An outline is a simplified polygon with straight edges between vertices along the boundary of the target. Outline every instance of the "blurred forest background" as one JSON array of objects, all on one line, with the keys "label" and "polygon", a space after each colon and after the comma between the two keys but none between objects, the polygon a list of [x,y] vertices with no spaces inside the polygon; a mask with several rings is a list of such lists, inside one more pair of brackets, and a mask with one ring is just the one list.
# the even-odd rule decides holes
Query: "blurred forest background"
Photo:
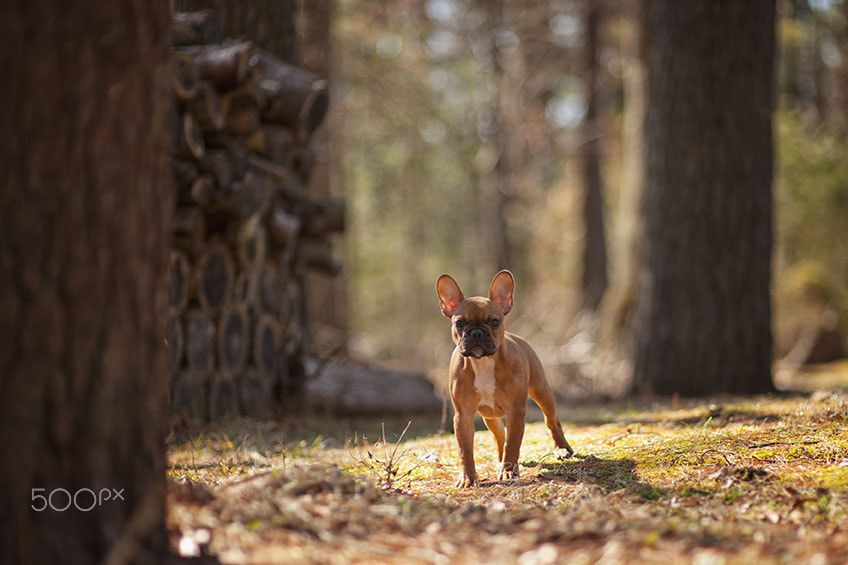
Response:
[{"label": "blurred forest background", "polygon": [[[645,45],[651,40],[644,1],[548,0],[390,0],[338,0],[333,7],[330,59],[332,96],[328,160],[332,190],[348,198],[349,220],[345,245],[347,298],[341,292],[313,295],[321,322],[315,333],[326,354],[345,342],[353,356],[427,370],[443,367],[450,353],[446,323],[437,309],[433,282],[443,271],[455,276],[467,294],[484,294],[496,269],[508,266],[517,276],[516,307],[507,327],[527,337],[543,358],[553,381],[573,393],[618,394],[625,390],[630,370],[620,344],[627,343],[639,236],[638,205],[644,172],[642,135],[646,103]],[[775,358],[784,358],[805,339],[808,358],[813,341],[818,349],[807,361],[826,360],[844,354],[844,305],[848,297],[848,140],[848,4],[833,0],[779,0],[777,22],[775,142],[775,233],[772,288]]]}]

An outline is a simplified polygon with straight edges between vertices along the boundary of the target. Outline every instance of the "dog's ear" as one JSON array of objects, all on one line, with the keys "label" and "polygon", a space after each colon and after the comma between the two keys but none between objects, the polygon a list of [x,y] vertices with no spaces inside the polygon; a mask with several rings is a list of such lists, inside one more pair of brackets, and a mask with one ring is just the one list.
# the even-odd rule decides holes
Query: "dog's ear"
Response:
[{"label": "dog's ear", "polygon": [[508,314],[512,308],[513,304],[513,297],[515,285],[514,278],[511,272],[507,270],[503,270],[495,275],[490,288],[488,298],[500,307],[503,311],[504,315]]},{"label": "dog's ear", "polygon": [[464,296],[457,282],[450,275],[444,274],[438,278],[436,288],[439,299],[442,312],[446,317],[451,318],[460,304],[464,301]]}]

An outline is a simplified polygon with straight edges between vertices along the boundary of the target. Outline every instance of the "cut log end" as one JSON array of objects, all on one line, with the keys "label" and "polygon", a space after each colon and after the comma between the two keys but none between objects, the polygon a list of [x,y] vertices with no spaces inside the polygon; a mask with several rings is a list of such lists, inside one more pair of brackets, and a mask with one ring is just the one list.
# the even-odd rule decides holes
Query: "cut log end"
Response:
[{"label": "cut log end", "polygon": [[203,131],[219,131],[223,129],[225,124],[225,117],[221,105],[221,99],[210,83],[204,82],[198,90],[197,97],[190,103],[189,108]]},{"label": "cut log end", "polygon": [[257,267],[263,263],[267,254],[267,232],[258,215],[254,215],[243,224],[239,230],[236,245],[238,259],[241,264],[248,267]]},{"label": "cut log end", "polygon": [[329,96],[327,90],[327,83],[323,80],[319,80],[314,83],[312,92],[305,102],[299,117],[299,126],[302,132],[302,136],[306,139],[313,135],[323,122],[328,111],[329,107]]},{"label": "cut log end", "polygon": [[205,244],[205,219],[201,210],[195,206],[177,208],[174,213],[172,221],[173,239],[173,247],[192,256],[199,254]]},{"label": "cut log end", "polygon": [[267,179],[250,171],[248,171],[241,179],[232,183],[227,189],[222,191],[221,197],[216,205],[216,209],[231,215],[235,218],[241,220],[262,216],[268,208],[271,190]]},{"label": "cut log end", "polygon": [[190,418],[204,421],[208,419],[209,409],[208,395],[207,391],[208,385],[197,375],[189,371],[182,371],[175,376],[171,400],[171,410],[173,414],[182,414]]},{"label": "cut log end", "polygon": [[199,378],[210,375],[214,367],[214,343],[215,327],[210,317],[199,310],[192,309],[186,312],[186,331],[187,335],[186,346],[186,359],[188,368]]},{"label": "cut log end", "polygon": [[278,323],[271,317],[266,315],[261,317],[256,327],[254,339],[253,358],[254,364],[260,374],[270,382],[276,378],[278,372],[280,351],[279,348],[279,334]]},{"label": "cut log end", "polygon": [[283,300],[283,289],[280,279],[280,274],[272,262],[265,262],[258,271],[257,292],[257,305],[260,311],[278,315],[281,309]]},{"label": "cut log end", "polygon": [[198,283],[198,296],[201,306],[208,311],[215,313],[225,306],[231,294],[232,286],[235,277],[234,272],[233,261],[228,250],[223,244],[215,243],[209,245],[198,263],[197,279]]},{"label": "cut log end", "polygon": [[173,250],[170,256],[169,279],[168,287],[169,291],[169,309],[171,316],[178,316],[186,307],[188,300],[190,272],[189,262],[184,253],[177,250]]},{"label": "cut log end", "polygon": [[257,285],[257,275],[255,269],[250,268],[246,268],[239,272],[234,283],[233,300],[239,304],[247,308],[253,305],[255,301]]},{"label": "cut log end", "polygon": [[271,213],[269,217],[268,224],[269,235],[272,242],[283,250],[284,257],[290,255],[297,237],[301,228],[301,219],[297,216],[289,213],[281,207],[277,206]]},{"label": "cut log end", "polygon": [[177,315],[171,315],[166,323],[165,336],[165,340],[168,351],[168,356],[169,366],[172,375],[176,375],[181,367],[184,358],[185,342],[185,338],[183,326],[181,318]]},{"label": "cut log end", "polygon": [[343,270],[343,263],[333,255],[331,243],[325,239],[313,238],[304,238],[299,249],[300,256],[299,261],[308,269],[332,276],[338,275]]},{"label": "cut log end", "polygon": [[245,371],[239,380],[239,402],[242,412],[249,415],[261,418],[272,416],[272,383],[255,370]]},{"label": "cut log end", "polygon": [[197,121],[192,115],[187,113],[182,116],[180,131],[180,141],[177,156],[181,158],[190,158],[198,160],[202,159],[205,153],[205,144],[201,128]]},{"label": "cut log end", "polygon": [[214,422],[220,422],[227,418],[238,415],[238,392],[235,381],[232,376],[225,373],[217,373],[210,386],[209,401],[209,412],[210,420]]},{"label": "cut log end", "polygon": [[251,42],[238,42],[219,45],[207,45],[187,48],[183,51],[192,55],[199,68],[201,79],[211,81],[217,88],[228,90],[244,84],[250,76],[252,67],[250,62],[252,46]]},{"label": "cut log end", "polygon": [[289,127],[296,131],[301,139],[306,139],[319,127],[327,113],[329,102],[327,91],[327,81],[310,72],[287,64],[278,60],[264,51],[256,49],[256,64],[262,75],[260,86],[268,101],[264,116],[267,120]]},{"label": "cut log end", "polygon": [[311,202],[311,208],[309,220],[306,227],[306,232],[311,235],[319,236],[327,234],[343,232],[345,228],[345,223],[346,207],[344,199],[324,199]]},{"label": "cut log end", "polygon": [[175,53],[172,59],[173,72],[172,73],[174,90],[179,100],[184,101],[192,100],[198,93],[201,82],[199,68],[195,63],[193,57],[185,53]]},{"label": "cut log end", "polygon": [[216,193],[216,188],[214,178],[210,175],[205,174],[198,177],[191,185],[189,190],[188,199],[191,203],[197,204],[201,206],[208,206],[213,200]]},{"label": "cut log end", "polygon": [[230,305],[221,315],[218,328],[218,358],[220,369],[230,374],[235,374],[244,369],[248,355],[249,334],[248,319],[245,308],[240,305]]}]

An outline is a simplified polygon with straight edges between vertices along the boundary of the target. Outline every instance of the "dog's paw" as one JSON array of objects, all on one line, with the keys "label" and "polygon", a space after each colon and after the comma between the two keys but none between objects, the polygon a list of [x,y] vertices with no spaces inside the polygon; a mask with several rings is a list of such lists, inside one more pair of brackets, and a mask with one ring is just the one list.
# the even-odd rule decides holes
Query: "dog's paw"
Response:
[{"label": "dog's paw", "polygon": [[460,473],[457,483],[455,484],[455,488],[470,488],[478,486],[478,481],[476,476],[468,476],[464,473]]},{"label": "dog's paw", "polygon": [[555,457],[560,461],[571,458],[574,454],[573,449],[569,446],[562,448],[556,448],[554,452]]},{"label": "dog's paw", "polygon": [[505,462],[500,465],[498,476],[498,481],[503,480],[519,478],[519,471],[518,464],[509,463]]}]

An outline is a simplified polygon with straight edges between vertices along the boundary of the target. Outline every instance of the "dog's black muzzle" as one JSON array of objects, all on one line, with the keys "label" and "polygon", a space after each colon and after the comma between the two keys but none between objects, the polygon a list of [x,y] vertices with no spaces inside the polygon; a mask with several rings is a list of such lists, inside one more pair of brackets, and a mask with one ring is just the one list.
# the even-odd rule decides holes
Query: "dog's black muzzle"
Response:
[{"label": "dog's black muzzle", "polygon": [[470,326],[464,329],[460,343],[460,353],[464,356],[468,357],[479,358],[493,355],[498,350],[494,338],[491,332],[488,328],[481,326]]}]

